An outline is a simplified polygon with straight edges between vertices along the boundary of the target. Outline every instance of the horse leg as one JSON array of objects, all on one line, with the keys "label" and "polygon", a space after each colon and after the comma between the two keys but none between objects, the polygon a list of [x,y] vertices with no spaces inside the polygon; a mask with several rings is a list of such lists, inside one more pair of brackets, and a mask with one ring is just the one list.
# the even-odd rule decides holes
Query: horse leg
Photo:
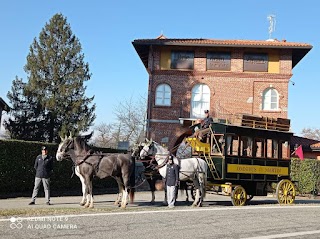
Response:
[{"label": "horse leg", "polygon": [[122,189],[123,191],[122,186],[122,184],[120,178],[116,177],[116,179],[118,186],[118,191],[117,198],[114,203],[114,205],[119,205],[121,200],[122,200]]},{"label": "horse leg", "polygon": [[151,192],[152,196],[151,197],[151,202],[149,203],[154,204],[155,202],[155,189],[156,191],[155,186],[155,182],[157,181],[153,178],[148,178],[147,181],[149,185]]},{"label": "horse leg", "polygon": [[122,192],[123,192],[122,195],[121,208],[126,208],[128,199],[129,185],[129,178],[125,177],[124,179],[123,177]]},{"label": "horse leg", "polygon": [[89,208],[94,208],[93,192],[92,181],[93,180],[90,180],[90,192],[91,190],[90,197],[90,203]]},{"label": "horse leg", "polygon": [[90,177],[91,176],[86,176],[88,177],[85,177],[86,190],[87,196],[86,204],[83,206],[86,208],[93,208],[94,206],[93,197],[92,192],[93,194],[92,185],[92,181]]},{"label": "horse leg", "polygon": [[188,185],[186,181],[185,180],[183,187],[184,185],[185,195],[186,195],[185,200],[187,202],[189,202],[189,198]]},{"label": "horse leg", "polygon": [[81,206],[85,205],[86,199],[86,190],[85,181],[83,177],[80,173],[79,167],[78,165],[75,169],[75,173],[79,178],[81,182],[82,186],[82,199],[80,203],[80,207]]},{"label": "horse leg", "polygon": [[186,202],[189,202],[189,198],[188,187],[186,186],[185,190],[186,198]]},{"label": "horse leg", "polygon": [[124,187],[123,190],[123,195],[121,203],[121,208],[126,208],[128,199],[128,189],[129,191],[128,187]]},{"label": "horse leg", "polygon": [[185,181],[180,181],[180,186],[181,194],[182,196],[185,190],[186,200],[184,201],[189,202],[188,187],[187,182]]},{"label": "horse leg", "polygon": [[152,205],[155,204],[155,191],[151,191],[151,201],[150,202]]},{"label": "horse leg", "polygon": [[198,180],[193,180],[194,185],[196,189],[196,194],[195,199],[192,205],[193,207],[198,206],[199,201],[200,197],[200,188],[199,190],[200,186]]},{"label": "horse leg", "polygon": [[202,207],[202,204],[204,200],[205,194],[206,196],[206,174],[204,173],[199,173],[199,177],[197,178],[199,178],[200,190],[200,200],[198,206],[201,207]]}]

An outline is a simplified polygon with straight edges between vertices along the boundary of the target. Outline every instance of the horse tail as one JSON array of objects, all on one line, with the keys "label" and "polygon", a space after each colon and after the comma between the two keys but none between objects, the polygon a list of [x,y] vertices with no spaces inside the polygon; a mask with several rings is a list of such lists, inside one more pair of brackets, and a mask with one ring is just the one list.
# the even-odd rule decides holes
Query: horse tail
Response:
[{"label": "horse tail", "polygon": [[207,164],[203,165],[205,166],[204,169],[204,188],[203,186],[204,190],[203,189],[204,198],[206,196],[206,192],[207,182]]},{"label": "horse tail", "polygon": [[132,159],[131,169],[129,182],[130,187],[129,194],[130,202],[133,203],[134,201],[135,185],[135,172],[136,166],[135,161],[135,157],[131,157]]},{"label": "horse tail", "polygon": [[201,180],[203,184],[203,188],[202,186],[203,190],[202,192],[203,194],[203,199],[206,195],[206,191],[207,181],[207,171],[208,167],[206,162],[203,159],[202,163],[203,161],[203,165],[201,165],[201,172],[199,174],[201,175],[199,175]]}]

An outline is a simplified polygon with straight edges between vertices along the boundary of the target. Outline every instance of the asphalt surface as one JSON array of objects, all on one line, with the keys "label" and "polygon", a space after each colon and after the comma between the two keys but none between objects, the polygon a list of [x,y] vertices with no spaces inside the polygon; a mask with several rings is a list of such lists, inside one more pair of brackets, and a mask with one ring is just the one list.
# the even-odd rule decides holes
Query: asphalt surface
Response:
[{"label": "asphalt surface", "polygon": [[[35,205],[28,205],[32,198],[23,197],[4,199],[0,199],[0,210],[9,209],[20,209],[55,208],[80,208],[79,204],[83,196],[63,196],[61,197],[51,197],[51,205],[46,205],[46,201],[44,197],[37,198]],[[155,204],[151,204],[151,192],[149,191],[135,192],[135,199],[133,204],[129,203],[127,207],[163,207],[164,191],[156,191]],[[217,206],[232,206],[230,196],[218,195],[215,193],[207,193],[203,205],[204,207]],[[117,194],[94,195],[94,208],[116,207],[113,202],[117,199]],[[276,197],[273,195],[269,195],[265,197],[255,196],[249,203],[249,205],[261,205],[272,204],[270,205],[278,204]],[[305,197],[297,196],[294,204],[320,204],[320,196],[312,197],[305,196]],[[190,206],[193,200],[189,197],[191,202],[186,202],[186,194],[179,191],[176,207]]]}]

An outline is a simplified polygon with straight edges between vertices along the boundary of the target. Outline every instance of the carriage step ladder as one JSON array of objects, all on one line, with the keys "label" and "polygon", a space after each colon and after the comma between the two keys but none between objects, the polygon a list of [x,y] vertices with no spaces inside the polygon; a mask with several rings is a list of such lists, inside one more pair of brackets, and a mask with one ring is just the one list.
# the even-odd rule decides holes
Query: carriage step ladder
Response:
[{"label": "carriage step ladder", "polygon": [[198,138],[194,137],[190,137],[185,140],[190,144],[191,148],[192,146],[193,151],[199,154],[203,154],[208,166],[211,173],[215,180],[216,179],[220,179],[220,177],[217,171],[214,163],[211,157],[210,152],[211,154],[210,144],[201,142]]}]

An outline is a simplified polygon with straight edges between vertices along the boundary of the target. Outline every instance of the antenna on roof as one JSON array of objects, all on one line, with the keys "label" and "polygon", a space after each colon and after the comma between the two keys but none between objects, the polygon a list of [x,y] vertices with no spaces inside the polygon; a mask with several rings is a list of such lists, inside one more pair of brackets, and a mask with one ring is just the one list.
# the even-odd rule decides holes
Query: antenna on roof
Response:
[{"label": "antenna on roof", "polygon": [[272,33],[275,32],[276,18],[276,16],[272,14],[270,16],[269,14],[267,18],[269,22],[269,29],[268,27],[269,33],[269,40],[272,40]]}]

